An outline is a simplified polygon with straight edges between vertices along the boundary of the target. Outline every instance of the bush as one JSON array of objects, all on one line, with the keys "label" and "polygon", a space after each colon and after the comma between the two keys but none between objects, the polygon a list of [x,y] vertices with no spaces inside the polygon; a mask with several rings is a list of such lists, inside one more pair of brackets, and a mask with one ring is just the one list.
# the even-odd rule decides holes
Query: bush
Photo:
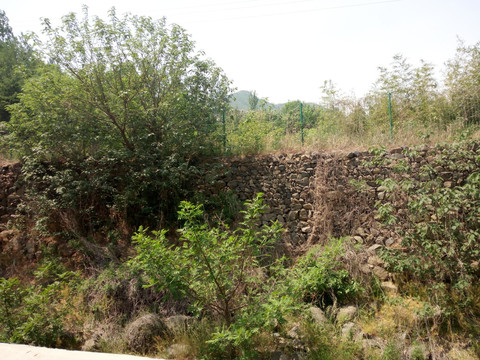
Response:
[{"label": "bush", "polygon": [[329,243],[324,246],[317,245],[311,248],[308,253],[299,259],[291,274],[291,281],[294,291],[298,294],[300,298],[306,301],[320,304],[322,307],[343,302],[348,299],[354,298],[362,289],[359,283],[354,280],[349,273],[343,266],[341,261],[341,257],[344,253],[344,243],[345,239],[332,239]]},{"label": "bush", "polygon": [[42,285],[22,286],[17,278],[5,279],[0,279],[0,301],[2,305],[0,309],[0,341],[18,343],[23,343],[49,347],[70,346],[75,342],[65,327],[64,319],[70,309],[63,299],[63,292],[71,286],[70,280],[74,273],[66,272],[57,277],[55,281]]},{"label": "bush", "polygon": [[188,202],[182,202],[179,212],[180,219],[184,221],[184,225],[179,231],[181,235],[177,245],[171,244],[166,237],[166,230],[152,231],[153,238],[141,227],[132,239],[136,245],[137,255],[131,261],[132,266],[138,267],[147,273],[151,286],[170,291],[173,296],[187,296],[194,301],[196,313],[206,312],[221,317],[227,327],[231,325],[237,312],[246,306],[261,286],[263,273],[262,267],[270,264],[266,251],[278,237],[281,228],[275,223],[270,226],[257,227],[256,223],[263,207],[260,193],[254,200],[245,204],[247,208],[244,212],[244,219],[237,230],[231,231],[227,228],[208,228],[208,224],[202,223],[203,211],[199,205],[194,205]]}]

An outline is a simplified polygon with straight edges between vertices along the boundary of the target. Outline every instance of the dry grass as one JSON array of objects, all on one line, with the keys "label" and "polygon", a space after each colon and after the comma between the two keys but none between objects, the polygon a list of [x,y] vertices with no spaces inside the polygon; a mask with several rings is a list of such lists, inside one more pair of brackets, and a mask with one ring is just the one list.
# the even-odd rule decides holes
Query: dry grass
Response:
[{"label": "dry grass", "polygon": [[480,126],[470,126],[466,127],[462,121],[457,121],[444,126],[435,124],[428,126],[410,123],[395,127],[391,137],[389,127],[377,128],[360,133],[354,133],[347,128],[339,127],[338,131],[328,133],[324,133],[320,130],[315,129],[305,130],[304,145],[302,146],[300,133],[286,135],[279,139],[272,136],[265,137],[263,143],[263,153],[285,152],[288,153],[301,153],[307,151],[320,150],[328,152],[338,151],[343,152],[356,151],[354,150],[364,151],[373,146],[383,146],[387,148],[393,148],[403,146],[413,146],[421,144],[433,144],[445,142],[452,142],[456,140],[461,136],[467,136],[473,139],[480,139]]},{"label": "dry grass", "polygon": [[374,316],[368,319],[364,319],[361,323],[362,331],[369,336],[380,337],[386,339],[394,337],[398,334],[405,334],[419,333],[422,326],[422,319],[419,314],[424,307],[424,303],[416,299],[409,297],[392,297],[386,302]]}]

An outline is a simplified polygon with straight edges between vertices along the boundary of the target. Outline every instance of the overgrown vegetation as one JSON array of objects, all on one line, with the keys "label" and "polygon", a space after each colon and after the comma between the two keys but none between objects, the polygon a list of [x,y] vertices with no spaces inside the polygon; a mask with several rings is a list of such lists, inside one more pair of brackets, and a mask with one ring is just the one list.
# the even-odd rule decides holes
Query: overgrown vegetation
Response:
[{"label": "overgrown vegetation", "polygon": [[480,328],[480,309],[478,305],[479,253],[480,225],[479,221],[480,195],[479,169],[480,163],[478,141],[439,145],[433,151],[435,155],[432,160],[419,168],[414,168],[412,164],[418,156],[418,150],[404,150],[405,158],[399,161],[393,160],[381,155],[381,150],[375,157],[378,166],[389,166],[393,171],[392,176],[378,181],[388,195],[384,200],[377,202],[377,215],[387,228],[395,228],[402,238],[401,246],[382,249],[381,257],[389,270],[396,274],[404,296],[411,297],[410,306],[416,301],[415,321],[423,319],[423,324],[416,325],[419,336],[424,336],[437,342],[441,336],[452,340],[460,334],[468,335],[478,352],[479,344],[477,340]]},{"label": "overgrown vegetation", "polygon": [[68,303],[69,297],[69,292],[75,288],[76,274],[68,271],[58,264],[58,260],[54,262],[47,262],[40,266],[35,275],[37,283],[33,285],[24,285],[16,278],[0,278],[0,299],[1,303],[0,316],[0,341],[7,342],[32,344],[51,347],[70,347],[75,346],[75,336],[70,333],[65,321],[68,313],[71,309]]},{"label": "overgrown vegetation", "polygon": [[[480,104],[478,82],[480,70],[480,44],[468,45],[460,41],[453,59],[447,62],[443,81],[439,82],[432,64],[422,61],[418,67],[413,66],[405,57],[399,54],[395,55],[389,67],[379,67],[379,76],[369,92],[362,98],[344,94],[331,80],[325,81],[322,87],[323,96],[319,104],[304,104],[303,111],[304,145],[301,141],[301,125],[299,101],[292,101],[286,104],[279,110],[271,106],[265,101],[257,109],[244,112],[230,111],[231,121],[227,123],[227,151],[236,154],[246,154],[262,151],[272,151],[284,149],[320,148],[324,149],[355,148],[366,148],[380,145],[389,146],[443,141],[453,139],[467,129],[478,134]],[[391,97],[393,127],[390,129],[388,93]]]},{"label": "overgrown vegetation", "polygon": [[[69,271],[49,245],[43,246],[37,271],[24,275],[30,283],[14,278],[0,278],[0,341],[77,348],[88,339],[95,342],[91,350],[129,352],[128,340],[117,334],[145,314],[160,314],[164,318],[180,315],[179,321],[148,345],[147,353],[168,355],[174,345],[183,349],[177,358],[233,359],[257,359],[287,356],[316,359],[398,359],[455,358],[480,356],[479,260],[480,256],[480,158],[478,141],[464,141],[478,136],[480,116],[480,43],[469,46],[460,42],[454,58],[447,63],[445,83],[439,85],[428,62],[413,68],[402,55],[396,55],[390,68],[382,68],[373,89],[362,99],[343,95],[330,80],[324,83],[322,104],[303,104],[300,124],[300,101],[293,101],[276,110],[252,91],[247,112],[229,109],[230,83],[220,68],[195,49],[193,42],[182,27],[146,17],[127,15],[119,18],[112,8],[107,21],[89,15],[85,7],[82,19],[69,13],[57,29],[44,20],[46,41],[29,44],[25,37],[14,37],[5,13],[0,11],[0,112],[2,152],[20,157],[27,202],[16,225],[51,243],[67,243],[85,256],[83,273]],[[367,168],[387,168],[393,176],[378,175],[378,183],[384,190],[375,210],[377,220],[402,239],[402,244],[380,250],[380,258],[367,258],[365,244],[354,244],[350,237],[332,238],[322,244],[314,244],[299,258],[280,257],[275,250],[283,231],[278,223],[259,222],[264,207],[261,195],[241,205],[233,192],[220,192],[215,198],[194,192],[194,180],[203,176],[195,165],[209,156],[256,154],[271,150],[299,148],[301,130],[305,136],[305,148],[371,147]],[[455,144],[435,147],[435,161],[415,167],[418,150],[405,150],[398,160],[385,156],[387,145],[455,139]],[[379,280],[361,265],[384,264],[396,284]],[[349,182],[359,192],[371,191],[371,186],[361,178]],[[456,342],[462,344],[459,357],[445,355]],[[388,93],[392,94],[393,129],[389,128]]]}]

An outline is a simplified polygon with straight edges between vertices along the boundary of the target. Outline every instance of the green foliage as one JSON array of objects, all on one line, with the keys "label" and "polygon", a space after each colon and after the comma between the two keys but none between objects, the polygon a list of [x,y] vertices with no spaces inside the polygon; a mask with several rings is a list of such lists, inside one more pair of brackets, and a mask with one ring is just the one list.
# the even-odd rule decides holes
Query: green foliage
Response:
[{"label": "green foliage", "polygon": [[467,122],[479,124],[480,120],[480,55],[480,42],[468,47],[464,42],[459,41],[455,57],[447,63],[447,74],[446,81],[448,98],[451,102],[453,107],[452,111],[456,117],[460,118]]},{"label": "green foliage", "polygon": [[201,193],[195,193],[193,202],[202,205],[205,212],[210,217],[212,221],[220,221],[228,224],[236,220],[241,209],[242,204],[235,193],[230,190],[226,191],[222,191],[217,194],[208,197]]},{"label": "green foliage", "polygon": [[256,93],[256,91],[251,91],[248,98],[249,108],[251,110],[256,110],[258,105],[259,99]]},{"label": "green foliage", "polygon": [[354,297],[363,291],[359,283],[352,279],[348,271],[342,266],[341,257],[344,253],[344,239],[332,239],[329,243],[324,246],[317,245],[311,248],[308,253],[299,259],[291,274],[291,282],[294,293],[298,294],[299,298],[309,302],[320,304],[322,307],[343,302]]},{"label": "green foliage", "polygon": [[392,107],[393,115],[397,123],[413,122],[426,124],[427,122],[439,119],[436,115],[436,100],[439,95],[436,91],[438,85],[434,75],[434,69],[431,64],[421,61],[421,66],[415,69],[402,55],[398,54],[393,57],[393,61],[390,69],[383,67],[379,67],[380,75],[376,85],[376,90],[371,95],[373,102],[371,105],[378,113],[381,107],[384,113],[377,114],[386,119],[388,118],[388,105],[385,101],[388,93],[393,93],[393,98]]},{"label": "green foliage", "polygon": [[18,323],[18,319],[20,316],[20,305],[25,292],[17,278],[0,278],[0,299],[1,303],[0,314],[0,339],[2,342],[6,342],[13,338]]},{"label": "green foliage", "polygon": [[[164,19],[158,20],[130,15],[119,18],[112,8],[107,22],[97,17],[89,18],[86,8],[82,20],[73,13],[65,16],[60,28],[53,28],[49,21],[45,20],[46,43],[40,44],[43,55],[51,60],[52,64],[43,66],[35,77],[26,82],[18,104],[11,106],[10,142],[26,164],[23,169],[33,202],[32,211],[41,216],[49,216],[51,232],[72,231],[83,236],[111,226],[137,226],[142,223],[157,226],[157,219],[168,221],[175,220],[175,209],[180,199],[185,197],[189,180],[196,170],[191,165],[201,157],[219,151],[218,112],[228,101],[229,82],[220,69],[194,49],[194,44],[183,28],[176,25],[169,26]],[[72,219],[69,226],[61,223],[65,217]]]},{"label": "green foliage", "polygon": [[270,111],[264,110],[259,110],[246,113],[241,113],[237,112],[233,118],[227,129],[227,151],[233,154],[242,154],[240,155],[256,154],[266,150],[268,145],[276,142],[281,130],[275,127],[273,122],[269,120],[273,115]]},{"label": "green foliage", "polygon": [[457,327],[469,333],[478,334],[478,322],[480,318],[480,312],[476,304],[476,285],[480,275],[478,261],[480,254],[478,243],[480,236],[480,226],[478,209],[480,208],[480,183],[478,141],[473,141],[447,145],[439,145],[434,151],[435,156],[429,156],[429,162],[414,170],[410,165],[411,157],[416,158],[418,154],[414,151],[406,151],[401,166],[403,171],[398,172],[387,158],[384,166],[390,167],[394,172],[391,177],[378,182],[386,193],[384,199],[376,202],[376,218],[402,236],[402,246],[381,249],[380,255],[390,271],[397,273],[411,295],[419,296],[428,304],[436,304],[425,308],[417,314],[430,323],[441,324],[443,331],[450,331]]},{"label": "green foliage", "polygon": [[362,180],[351,179],[349,182],[349,185],[353,187],[357,192],[363,192],[367,190],[369,186],[368,185],[366,181],[362,179]]},{"label": "green foliage", "polygon": [[[211,61],[202,59],[202,53],[195,53],[194,44],[184,30],[177,25],[167,26],[165,19],[155,21],[150,18],[127,15],[119,19],[113,8],[110,12],[108,22],[96,17],[90,19],[86,7],[81,21],[72,13],[64,17],[62,27],[53,28],[47,18],[44,22],[47,42],[42,45],[42,52],[56,65],[44,67],[41,75],[25,88],[20,103],[12,108],[13,118],[12,129],[18,150],[23,154],[31,154],[35,146],[57,157],[59,147],[70,157],[94,155],[106,150],[121,149],[132,152],[153,148],[161,154],[179,153],[192,155],[196,153],[204,153],[215,144],[216,113],[226,104],[229,82],[220,70]],[[41,143],[48,139],[49,143]]]},{"label": "green foliage", "polygon": [[[476,243],[480,236],[480,225],[478,215],[478,209],[480,205],[480,176],[479,172],[473,172],[466,180],[464,185],[451,188],[444,188],[437,180],[427,181],[420,190],[402,187],[400,191],[407,192],[411,197],[408,206],[409,214],[406,233],[403,241],[404,251],[388,250],[384,252],[383,258],[397,272],[407,271],[424,280],[431,280],[451,283],[456,287],[462,288],[467,284],[471,284],[477,273],[476,260],[480,255],[480,251]],[[389,215],[382,218],[388,219],[393,210],[392,204],[381,204],[379,210],[389,207]]]},{"label": "green foliage", "polygon": [[4,11],[0,9],[0,122],[9,121],[10,115],[7,110],[8,106],[18,102],[18,98],[25,80],[33,75],[39,62],[35,55],[32,46],[27,42],[28,38],[23,35],[19,37],[15,36]]},{"label": "green foliage", "polygon": [[[300,132],[301,127],[300,116],[300,101],[289,101],[281,108],[280,113],[280,117],[278,121],[277,120],[277,125],[285,129],[286,134],[292,133],[296,133]],[[315,126],[320,120],[322,112],[320,107],[315,105],[309,104],[303,104],[302,112],[303,114],[303,121],[304,129],[314,128]]]},{"label": "green foliage", "polygon": [[382,356],[382,360],[401,360],[402,356],[401,351],[397,343],[393,341],[390,341],[385,348]]},{"label": "green foliage", "polygon": [[[69,346],[72,341],[64,326],[64,319],[69,310],[68,305],[63,300],[62,292],[67,288],[72,285],[76,275],[68,271],[57,275],[54,281],[51,280],[43,284],[24,286],[15,278],[0,278],[0,340],[6,342],[33,344],[41,346],[56,347],[61,345]],[[47,281],[46,273],[50,276],[55,265],[44,264],[37,272],[38,280]]]},{"label": "green foliage", "polygon": [[361,343],[339,337],[338,334],[337,329],[331,324],[326,323],[319,326],[311,322],[304,322],[302,325],[302,329],[305,334],[303,340],[306,346],[309,350],[306,358],[314,360],[357,359],[368,359],[371,357],[365,357],[365,356],[362,350]]},{"label": "green foliage", "polygon": [[168,289],[173,296],[187,296],[194,302],[193,306],[197,312],[204,312],[221,317],[227,327],[232,323],[236,313],[247,306],[262,285],[262,267],[271,265],[267,251],[281,232],[278,224],[257,228],[256,222],[263,208],[260,193],[254,200],[245,204],[247,208],[244,214],[244,219],[237,230],[231,231],[226,228],[210,228],[202,222],[203,212],[201,206],[182,201],[178,217],[185,222],[180,230],[181,236],[177,245],[171,244],[166,237],[166,230],[152,232],[153,236],[148,235],[146,229],[140,228],[133,238],[138,253],[131,263],[145,271],[150,281],[150,285],[162,289]]}]

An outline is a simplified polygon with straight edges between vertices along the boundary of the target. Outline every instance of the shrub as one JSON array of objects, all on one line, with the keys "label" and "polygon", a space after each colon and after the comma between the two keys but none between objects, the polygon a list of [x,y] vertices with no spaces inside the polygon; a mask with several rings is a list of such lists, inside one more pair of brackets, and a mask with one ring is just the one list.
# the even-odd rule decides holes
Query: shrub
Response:
[{"label": "shrub", "polygon": [[357,294],[362,291],[360,284],[353,279],[349,273],[343,266],[341,262],[341,257],[344,253],[344,243],[345,239],[332,239],[329,243],[324,246],[317,245],[310,249],[308,253],[299,259],[291,274],[291,280],[294,290],[300,297],[306,301],[321,304],[322,306],[335,304],[346,300],[353,297]]},{"label": "shrub", "polygon": [[75,274],[66,272],[59,275],[55,280],[43,285],[22,286],[17,278],[5,279],[0,279],[0,317],[1,321],[0,330],[0,340],[6,342],[23,343],[49,347],[70,346],[75,341],[65,328],[64,319],[70,309],[64,300],[63,292],[72,285],[70,281]]},{"label": "shrub", "polygon": [[228,328],[232,323],[236,313],[247,305],[262,284],[262,267],[270,264],[266,251],[278,237],[281,228],[275,223],[270,226],[257,227],[256,222],[263,209],[260,193],[254,200],[245,203],[244,219],[237,230],[231,231],[227,228],[210,228],[202,221],[203,211],[200,205],[194,205],[188,202],[182,202],[179,212],[179,218],[185,222],[180,230],[181,236],[177,245],[171,244],[166,237],[166,230],[152,232],[153,236],[148,235],[146,229],[140,228],[133,238],[138,254],[131,260],[131,264],[144,270],[150,281],[150,285],[162,289],[168,289],[173,296],[187,296],[194,301],[196,311],[220,316]]}]

